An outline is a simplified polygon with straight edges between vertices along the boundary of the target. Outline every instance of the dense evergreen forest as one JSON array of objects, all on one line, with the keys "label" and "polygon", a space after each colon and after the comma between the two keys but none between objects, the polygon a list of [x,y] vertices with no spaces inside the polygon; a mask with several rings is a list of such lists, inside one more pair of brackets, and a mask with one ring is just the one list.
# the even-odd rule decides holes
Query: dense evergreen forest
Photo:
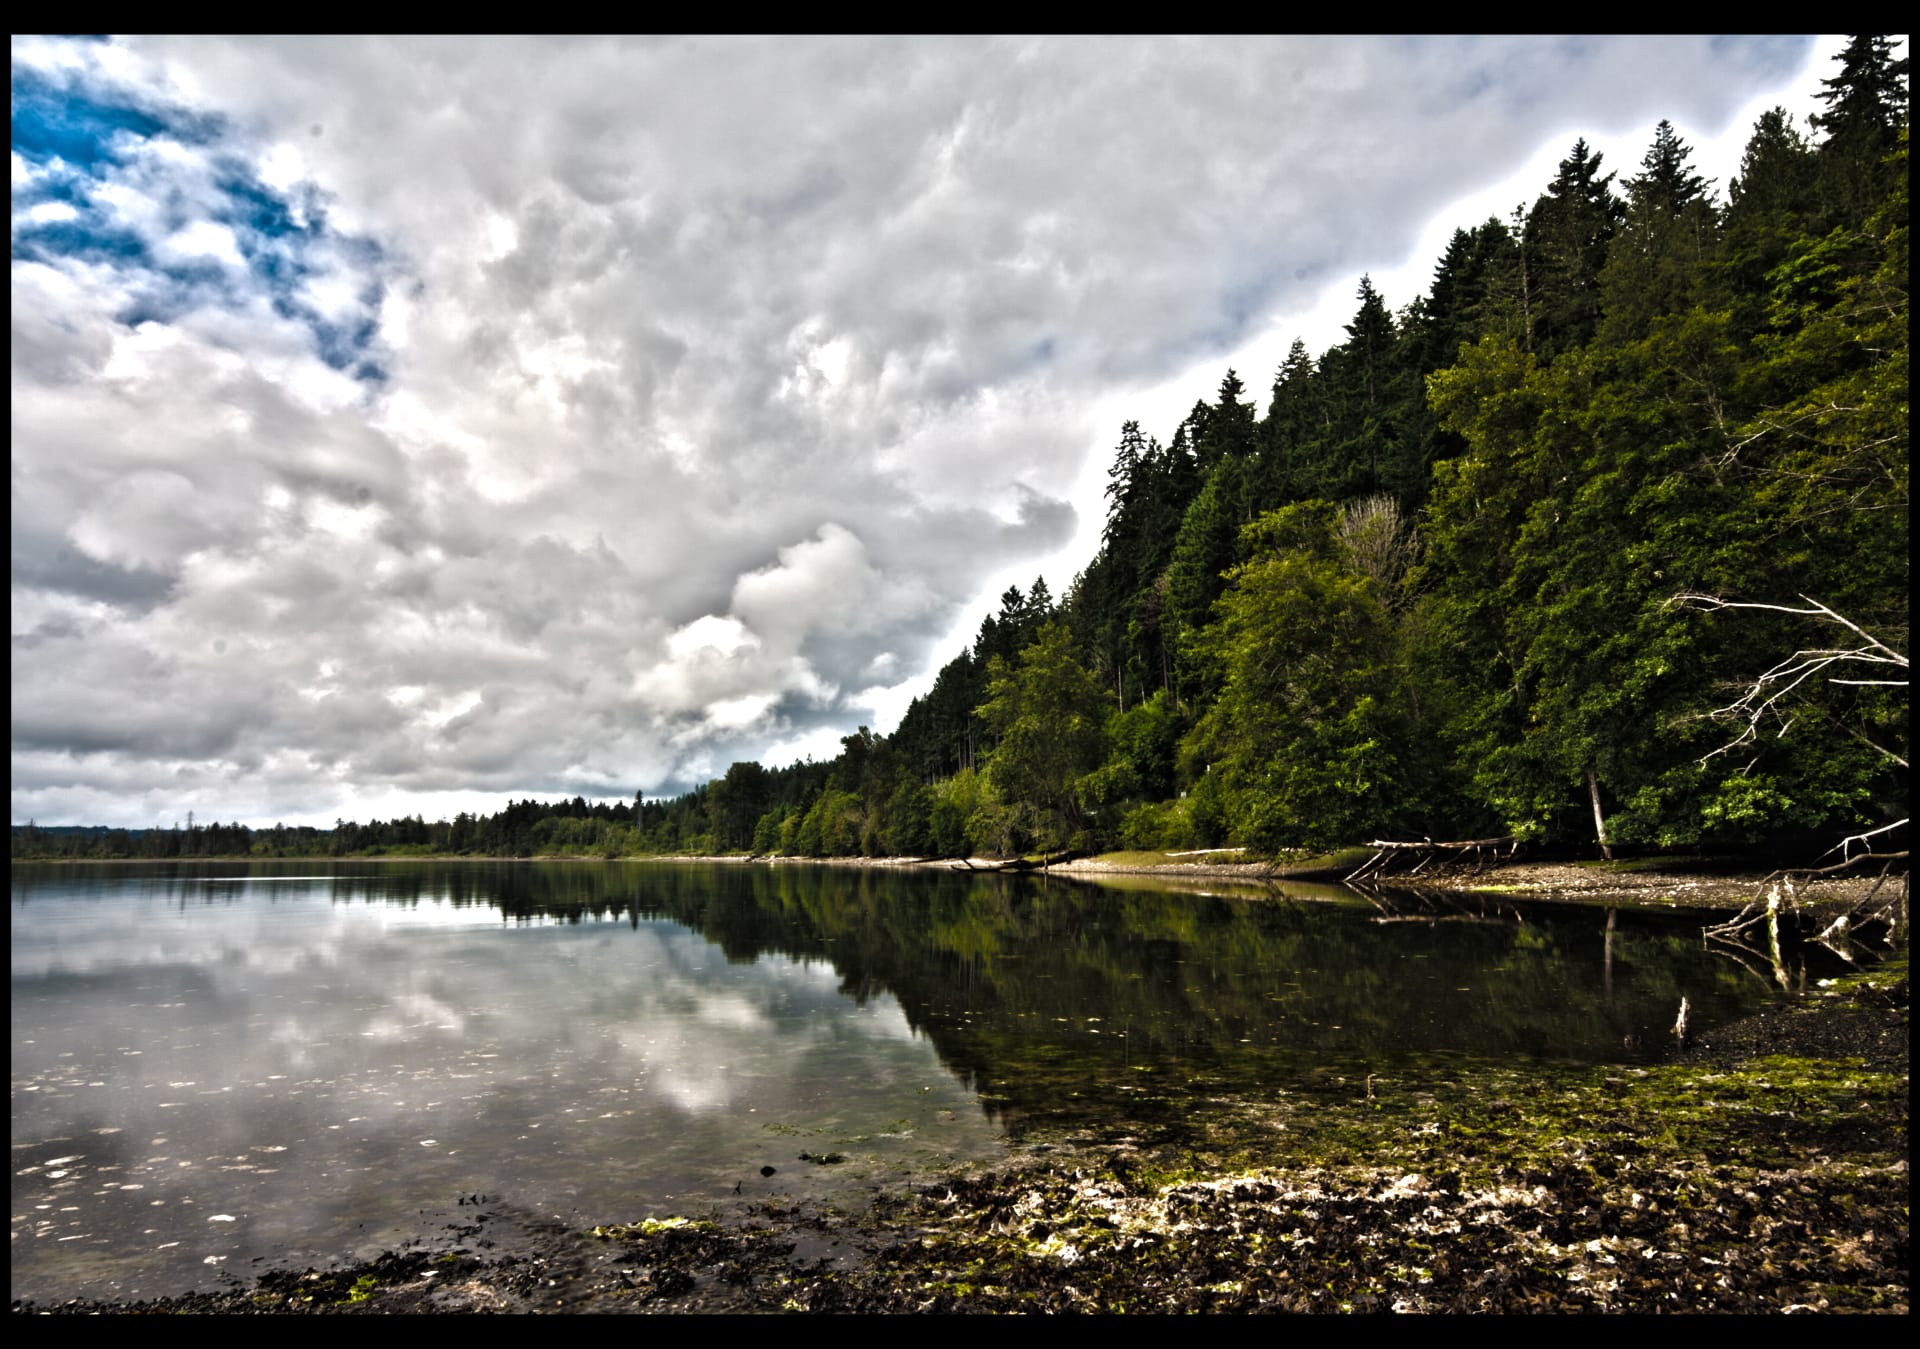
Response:
[{"label": "dense evergreen forest", "polygon": [[1577,141],[1532,206],[1455,232],[1426,295],[1393,313],[1363,276],[1345,341],[1316,357],[1296,341],[1261,405],[1234,370],[1163,441],[1127,422],[1114,455],[1102,548],[1062,597],[1015,588],[888,737],[857,730],[834,761],[770,769],[749,761],[674,801],[514,803],[498,815],[295,830],[14,831],[14,853],[131,856],[424,852],[508,855],[747,851],[815,856],[1004,854],[1058,848],[1321,848],[1381,836],[1455,838],[1501,833],[1562,845],[1729,846],[1838,839],[1907,817],[1908,283],[1907,69],[1883,37],[1849,43],[1809,129],[1777,109],[1760,118],[1724,197],[1690,167],[1689,147],[1662,121],[1638,169],[1622,175]]}]

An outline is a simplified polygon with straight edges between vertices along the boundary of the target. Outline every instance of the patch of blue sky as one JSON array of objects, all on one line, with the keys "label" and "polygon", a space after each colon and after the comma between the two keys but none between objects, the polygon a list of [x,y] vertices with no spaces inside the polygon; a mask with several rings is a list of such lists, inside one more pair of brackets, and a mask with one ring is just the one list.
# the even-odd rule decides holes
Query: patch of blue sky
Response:
[{"label": "patch of blue sky", "polygon": [[16,214],[11,235],[11,256],[17,260],[49,262],[65,257],[93,264],[148,267],[154,263],[148,242],[133,230],[106,222],[97,213],[81,210],[73,218],[24,221]]},{"label": "patch of blue sky", "polygon": [[93,171],[124,163],[131,147],[167,129],[167,122],[153,113],[130,104],[109,102],[60,85],[42,73],[15,64],[12,68],[10,131],[12,151],[32,164],[57,159],[76,168]]},{"label": "patch of blue sky", "polygon": [[84,88],[75,82],[59,80],[42,71],[15,62],[11,67],[10,112],[11,149],[30,162],[39,163],[54,159],[90,171],[125,163],[141,142],[163,135],[188,146],[214,144],[226,131],[223,118],[178,107],[153,107],[128,92]]},{"label": "patch of blue sky", "polygon": [[317,236],[324,227],[324,213],[296,212],[294,204],[266,185],[248,176],[243,166],[229,163],[214,183],[231,205],[222,215],[228,223],[239,224],[267,238],[295,235]]},{"label": "patch of blue sky", "polygon": [[315,338],[317,355],[329,366],[363,380],[377,373],[383,375],[385,369],[369,357],[377,337],[377,323],[371,316],[347,323],[332,323],[307,310],[303,313],[297,309],[288,317],[298,317],[306,321]]},{"label": "patch of blue sky", "polygon": [[57,160],[31,169],[25,179],[16,181],[12,195],[12,208],[15,213],[43,202],[61,202],[78,206],[89,200],[96,179]]},{"label": "patch of blue sky", "polygon": [[242,309],[247,298],[243,289],[235,285],[228,269],[215,259],[199,258],[178,261],[124,277],[128,295],[115,316],[130,328],[148,323],[173,324],[195,311],[212,308]]},{"label": "patch of blue sky", "polygon": [[[128,298],[118,316],[124,323],[170,322],[198,309],[250,309],[264,298],[280,317],[308,328],[318,358],[357,380],[378,385],[387,377],[377,339],[383,253],[375,240],[338,234],[329,227],[323,199],[310,183],[283,193],[262,181],[244,156],[228,148],[229,126],[216,115],[147,106],[131,92],[60,81],[17,63],[13,67],[12,130],[16,163],[11,225],[12,256],[57,265],[64,258],[117,269]],[[170,245],[169,237],[205,222],[223,227],[242,266]],[[134,220],[124,208],[130,190],[152,207]],[[324,310],[313,298],[317,286],[348,299]],[[151,153],[163,141],[202,152],[186,156]]]}]

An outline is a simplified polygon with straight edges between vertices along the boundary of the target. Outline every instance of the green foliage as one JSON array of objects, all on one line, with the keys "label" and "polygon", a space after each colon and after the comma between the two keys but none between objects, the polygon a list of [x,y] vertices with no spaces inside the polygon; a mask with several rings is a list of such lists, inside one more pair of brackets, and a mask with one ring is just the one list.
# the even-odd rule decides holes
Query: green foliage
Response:
[{"label": "green foliage", "polygon": [[1218,463],[1183,518],[1167,574],[1167,614],[1176,636],[1177,667],[1182,673],[1182,691],[1200,690],[1205,672],[1195,667],[1190,657],[1190,640],[1206,626],[1214,602],[1225,587],[1225,574],[1238,560],[1238,538],[1247,519],[1242,498],[1246,468],[1242,460],[1225,458]]},{"label": "green foliage", "polygon": [[884,834],[887,851],[895,856],[923,856],[935,852],[935,836],[931,821],[936,799],[932,790],[921,784],[908,780],[899,782],[887,804],[887,822]]},{"label": "green foliage", "polygon": [[1612,241],[1599,281],[1603,313],[1598,339],[1607,344],[1630,342],[1646,335],[1655,319],[1685,310],[1702,296],[1716,262],[1720,219],[1704,180],[1690,168],[1690,149],[1664,118],[1656,129],[1655,140],[1642,162],[1642,173],[1628,181],[1625,220]]},{"label": "green foliage", "polygon": [[1106,730],[1113,753],[1108,765],[1129,783],[1133,794],[1147,800],[1163,800],[1174,794],[1177,746],[1183,729],[1181,716],[1172,695],[1162,689],[1145,702],[1109,717]]},{"label": "green foliage", "polygon": [[1119,829],[1119,841],[1126,849],[1153,852],[1191,849],[1197,846],[1194,827],[1191,820],[1189,801],[1184,799],[1153,803],[1144,803],[1134,807],[1124,816]]},{"label": "green foliage", "polygon": [[758,762],[735,762],[726,775],[712,784],[707,796],[709,827],[719,850],[730,851],[750,847],[758,830],[758,823],[766,812],[770,788],[766,771]]},{"label": "green foliage", "polygon": [[866,812],[861,799],[847,791],[830,788],[821,793],[807,812],[794,838],[794,851],[804,856],[820,857],[835,856],[857,856],[861,854]]},{"label": "green foliage", "polygon": [[1601,315],[1599,279],[1612,241],[1625,219],[1625,205],[1611,192],[1612,173],[1600,174],[1602,157],[1578,139],[1567,159],[1560,161],[1555,179],[1527,215],[1524,244],[1528,274],[1527,300],[1529,349],[1545,360],[1588,343],[1597,331]]},{"label": "green foliage", "polygon": [[1881,35],[1856,35],[1835,59],[1842,70],[1823,82],[1824,111],[1813,116],[1814,127],[1824,135],[1818,154],[1819,189],[1828,218],[1847,225],[1872,211],[1905,176],[1904,164],[1896,169],[1891,161],[1903,143],[1908,121],[1907,59],[1892,60],[1892,40]]},{"label": "green foliage", "polygon": [[758,856],[782,851],[783,831],[791,814],[785,807],[767,811],[756,823],[751,844],[751,851]]},{"label": "green foliage", "polygon": [[[1731,734],[1708,715],[1736,687],[1814,639],[1783,621],[1707,619],[1669,603],[1682,591],[1781,600],[1809,593],[1904,644],[1907,540],[1905,175],[1863,227],[1790,237],[1765,231],[1798,218],[1752,210],[1742,246],[1775,251],[1765,290],[1724,307],[1684,302],[1688,287],[1634,296],[1600,343],[1542,369],[1511,342],[1488,338],[1428,382],[1436,411],[1469,451],[1439,470],[1425,529],[1423,654],[1446,670],[1445,737],[1470,770],[1474,793],[1522,835],[1566,836],[1594,828],[1587,784],[1598,783],[1616,841],[1752,840],[1784,828],[1825,829],[1883,817],[1878,802],[1894,800],[1888,758],[1864,741],[1905,745],[1904,711],[1868,692],[1817,682],[1796,693],[1795,719],[1737,758],[1712,753]],[[1645,245],[1657,203],[1692,190],[1668,143],[1636,183]],[[1611,279],[1624,286],[1636,261],[1617,251]],[[1752,271],[1745,262],[1720,273],[1723,283]],[[1791,162],[1792,144],[1775,144],[1767,153]]]},{"label": "green foliage", "polygon": [[[1067,627],[1049,622],[1013,666],[996,656],[990,665],[989,699],[978,711],[998,742],[985,771],[997,798],[1011,814],[991,826],[1004,840],[1024,833],[1045,846],[1061,846],[1083,829],[1087,817],[1074,789],[1078,782],[1099,767],[1106,754],[1107,698],[1091,674],[1076,660]],[[1019,806],[1029,809],[1031,818],[1020,813]]]},{"label": "green foliage", "polygon": [[1215,802],[1232,837],[1262,851],[1345,842],[1374,830],[1390,816],[1398,772],[1397,729],[1393,723],[1392,628],[1375,581],[1354,572],[1337,539],[1338,511],[1330,502],[1307,502],[1265,516],[1248,529],[1249,540],[1266,551],[1234,571],[1204,649],[1220,672],[1222,692],[1189,739],[1189,756],[1207,761],[1191,817],[1203,844],[1210,844]]}]

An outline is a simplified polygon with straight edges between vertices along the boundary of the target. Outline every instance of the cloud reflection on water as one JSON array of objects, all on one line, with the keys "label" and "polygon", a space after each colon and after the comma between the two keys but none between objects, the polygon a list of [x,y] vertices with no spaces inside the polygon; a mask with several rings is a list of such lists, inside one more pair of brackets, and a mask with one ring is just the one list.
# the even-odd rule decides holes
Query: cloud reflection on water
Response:
[{"label": "cloud reflection on water", "polygon": [[[731,962],[706,938],[668,919],[503,924],[497,911],[430,901],[404,905],[332,902],[321,886],[241,885],[211,901],[197,879],[64,899],[42,890],[13,906],[15,1296],[71,1295],[77,1280],[109,1279],[123,1293],[191,1282],[190,1268],[312,1244],[325,1256],[366,1228],[398,1231],[470,1190],[500,1193],[528,1207],[619,1220],[675,1198],[718,1198],[771,1159],[790,1160],[788,1130],[861,1143],[864,1171],[903,1163],[927,1147],[919,1140],[873,1141],[909,1112],[957,1111],[938,1145],[966,1156],[993,1150],[999,1134],[888,994],[849,1002],[830,963],[775,956]],[[793,1166],[780,1186],[843,1179]]]}]

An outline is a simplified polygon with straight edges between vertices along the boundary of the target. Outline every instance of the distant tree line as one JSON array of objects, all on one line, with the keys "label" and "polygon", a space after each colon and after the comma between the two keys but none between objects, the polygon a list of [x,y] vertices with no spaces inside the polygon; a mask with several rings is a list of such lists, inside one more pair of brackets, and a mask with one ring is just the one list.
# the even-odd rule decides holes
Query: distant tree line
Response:
[{"label": "distant tree line", "polygon": [[288,851],[610,855],[687,852],[943,856],[1066,848],[1323,848],[1381,835],[1459,839],[1498,831],[1560,843],[1738,846],[1906,818],[1907,730],[1904,685],[1807,678],[1730,754],[1738,692],[1782,659],[1841,639],[1786,611],[1677,604],[1686,595],[1777,605],[1808,595],[1900,654],[1908,642],[1907,71],[1884,37],[1851,39],[1807,131],[1778,108],[1760,117],[1723,200],[1691,167],[1689,146],[1662,120],[1637,171],[1622,180],[1579,140],[1533,204],[1455,232],[1426,292],[1395,313],[1363,276],[1344,341],[1315,357],[1296,340],[1259,406],[1234,370],[1161,442],[1127,421],[1110,472],[1102,547],[1058,602],[1043,581],[1011,590],[888,737],[859,728],[831,763],[734,764],[724,776],[669,802],[514,804],[492,817],[340,824],[330,833],[224,827],[58,842],[135,857]]}]

